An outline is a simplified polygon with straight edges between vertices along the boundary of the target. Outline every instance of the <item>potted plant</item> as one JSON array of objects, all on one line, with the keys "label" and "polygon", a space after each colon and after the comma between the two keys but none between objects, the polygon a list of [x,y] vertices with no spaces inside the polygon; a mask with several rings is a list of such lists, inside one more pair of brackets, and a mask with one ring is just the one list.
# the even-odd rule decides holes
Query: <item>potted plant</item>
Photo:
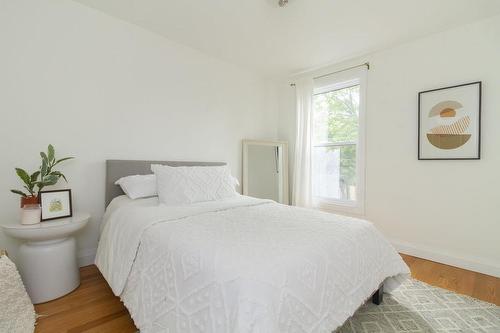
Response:
[{"label": "potted plant", "polygon": [[53,146],[49,144],[48,147],[47,152],[39,152],[42,160],[41,165],[38,170],[30,174],[22,168],[15,168],[16,173],[23,183],[24,191],[13,189],[10,191],[21,196],[21,208],[28,204],[37,204],[39,200],[38,197],[38,193],[46,186],[55,185],[61,177],[66,181],[67,181],[66,177],[59,171],[53,169],[55,166],[64,161],[74,158],[75,157],[67,157],[59,159],[56,159],[55,154],[55,150]]}]

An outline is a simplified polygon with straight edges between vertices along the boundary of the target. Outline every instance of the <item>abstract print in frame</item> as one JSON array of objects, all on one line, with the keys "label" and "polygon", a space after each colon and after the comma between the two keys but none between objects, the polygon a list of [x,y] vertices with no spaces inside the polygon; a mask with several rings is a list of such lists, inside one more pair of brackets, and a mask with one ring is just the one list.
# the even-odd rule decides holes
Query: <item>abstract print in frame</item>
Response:
[{"label": "abstract print in frame", "polygon": [[430,90],[420,92],[418,101],[419,107],[418,114],[419,118],[418,135],[418,160],[465,160],[480,159],[481,121],[481,81]]}]

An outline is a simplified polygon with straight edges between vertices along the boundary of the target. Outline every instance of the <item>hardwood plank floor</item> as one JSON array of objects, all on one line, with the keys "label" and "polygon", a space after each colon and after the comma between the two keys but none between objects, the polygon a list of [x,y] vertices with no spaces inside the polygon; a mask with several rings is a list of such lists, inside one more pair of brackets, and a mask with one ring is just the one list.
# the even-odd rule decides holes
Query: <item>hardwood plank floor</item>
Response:
[{"label": "hardwood plank floor", "polygon": [[[60,332],[77,333],[81,332],[90,333],[104,332],[109,333],[121,333],[136,332],[137,330],[127,310],[120,301],[118,297],[114,296],[110,288],[96,267],[93,265],[81,268],[81,285],[73,292],[59,299],[35,306],[36,313],[43,316],[38,321],[35,333],[42,333],[48,332],[53,333]],[[430,284],[474,297],[500,306],[500,279],[482,274],[402,254],[403,258],[410,268],[414,278]]]},{"label": "hardwood plank floor", "polygon": [[46,303],[35,305],[35,311],[42,316],[38,319],[35,333],[41,333],[66,332],[71,333],[86,332],[107,332],[111,333],[115,332],[120,333],[136,332],[137,330],[127,310],[123,305],[118,297],[115,296],[95,265],[80,268],[81,280],[81,285],[73,292],[61,298]]},{"label": "hardwood plank floor", "polygon": [[495,304],[500,306],[500,278],[498,278],[475,272],[419,258],[401,254],[402,258],[408,265],[414,278],[432,285],[453,291]]}]

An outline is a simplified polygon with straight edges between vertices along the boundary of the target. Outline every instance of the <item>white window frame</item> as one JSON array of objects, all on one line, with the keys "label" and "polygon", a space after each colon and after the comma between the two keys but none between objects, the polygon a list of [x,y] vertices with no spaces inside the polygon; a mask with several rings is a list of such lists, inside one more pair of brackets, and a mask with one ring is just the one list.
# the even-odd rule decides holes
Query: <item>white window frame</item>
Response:
[{"label": "white window frame", "polygon": [[[312,196],[312,206],[322,210],[358,215],[364,215],[365,211],[365,205],[366,157],[365,151],[366,147],[366,96],[367,68],[360,68],[339,73],[318,79],[314,81],[314,95],[319,94],[340,89],[359,84],[360,101],[359,102],[359,111],[358,140],[356,144],[356,201],[339,200],[330,198],[318,197]],[[325,143],[325,146],[338,146],[343,144]],[[319,145],[311,141],[311,149]]]}]

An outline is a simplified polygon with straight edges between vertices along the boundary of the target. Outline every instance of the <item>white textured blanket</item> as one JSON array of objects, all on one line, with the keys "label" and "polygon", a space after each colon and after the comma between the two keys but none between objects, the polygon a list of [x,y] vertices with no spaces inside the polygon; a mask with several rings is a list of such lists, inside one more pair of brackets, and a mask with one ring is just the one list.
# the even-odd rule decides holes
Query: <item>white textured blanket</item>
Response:
[{"label": "white textured blanket", "polygon": [[0,254],[0,332],[11,333],[29,333],[34,332],[36,316],[33,305],[26,291],[20,276],[14,263],[6,256]]},{"label": "white textured blanket", "polygon": [[371,223],[361,220],[277,204],[273,202],[241,196],[233,199],[203,203],[180,207],[126,205],[109,214],[100,241],[96,263],[115,293],[121,296],[141,332],[330,332],[340,325],[386,280],[386,289],[391,289],[410,272],[397,253]]}]

